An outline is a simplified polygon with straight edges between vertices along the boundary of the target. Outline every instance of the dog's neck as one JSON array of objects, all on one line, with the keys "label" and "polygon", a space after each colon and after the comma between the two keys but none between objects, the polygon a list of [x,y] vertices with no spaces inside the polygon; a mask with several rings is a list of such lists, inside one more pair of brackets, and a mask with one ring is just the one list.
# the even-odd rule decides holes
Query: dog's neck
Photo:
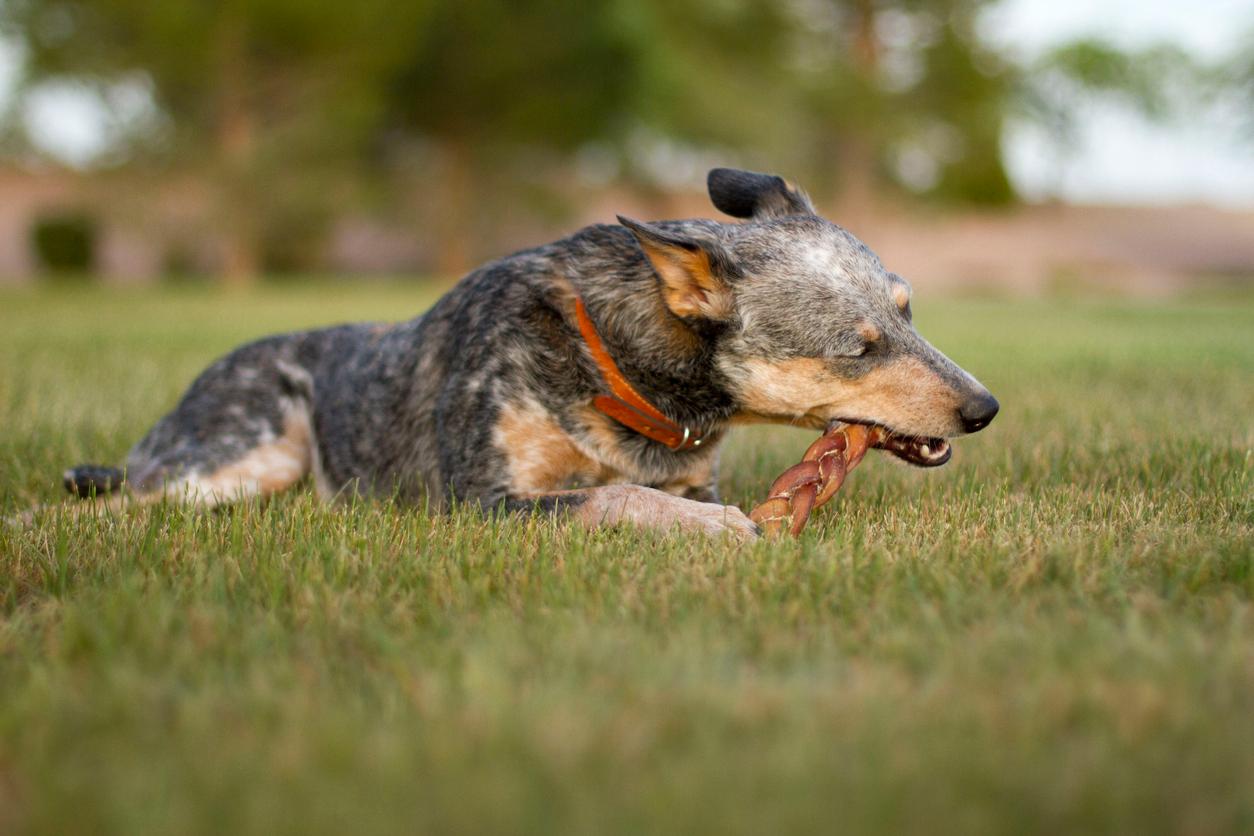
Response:
[{"label": "dog's neck", "polygon": [[576,292],[580,295],[607,351],[632,385],[670,420],[702,430],[722,428],[734,411],[734,403],[714,363],[714,351],[721,328],[717,324],[688,321],[675,316],[664,303],[656,274],[638,250],[628,250],[622,264],[613,269],[600,269],[572,277]]}]

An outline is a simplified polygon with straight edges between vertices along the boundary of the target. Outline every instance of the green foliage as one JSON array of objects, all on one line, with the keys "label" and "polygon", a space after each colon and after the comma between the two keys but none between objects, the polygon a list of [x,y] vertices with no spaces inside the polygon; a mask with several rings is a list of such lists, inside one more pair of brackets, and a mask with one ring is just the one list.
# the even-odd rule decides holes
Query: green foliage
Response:
[{"label": "green foliage", "polygon": [[150,96],[159,116],[116,126],[118,145],[112,156],[149,166],[159,162],[178,174],[192,173],[212,195],[216,232],[228,240],[240,273],[256,272],[269,230],[337,211],[365,172],[362,163],[380,127],[385,107],[385,82],[409,45],[408,36],[425,12],[425,3],[367,0],[338,4],[309,3],[304,0],[226,0],[222,2],[148,2],[144,0],[12,0],[0,8],[0,25],[22,39],[27,54],[26,79],[31,87],[48,80],[69,80],[96,91],[107,100],[127,89]]},{"label": "green foliage", "polygon": [[265,110],[266,122],[261,131],[280,130],[285,145],[296,133],[309,140],[299,123],[306,118],[322,129],[333,127],[332,140],[349,134],[364,112],[378,105],[378,82],[407,44],[403,37],[421,18],[425,4],[365,0],[348,4],[313,4],[300,0],[228,0],[212,3],[189,2],[153,3],[142,0],[7,0],[3,10],[3,26],[23,39],[30,81],[65,78],[102,86],[139,80],[148,85],[158,107],[170,119],[180,141],[169,148],[198,154],[214,137],[227,109]]},{"label": "green foliage", "polygon": [[[1254,511],[1250,464],[1254,305],[1248,294],[1219,302],[916,300],[921,330],[994,389],[1004,410],[989,430],[958,442],[953,463],[937,471],[914,471],[872,454],[798,542],[735,547],[717,540],[608,530],[590,536],[551,520],[425,515],[379,503],[320,505],[308,492],[215,514],[162,506],[115,518],[46,514],[32,530],[0,529],[0,830],[39,833],[696,833],[1239,833],[1254,819]],[[0,311],[0,512],[59,499],[58,472],[77,460],[115,461],[216,354],[259,334],[345,319],[391,318],[431,303],[430,287],[325,285],[227,295],[191,289],[150,294],[6,292]],[[812,437],[789,429],[753,429],[729,439],[722,489],[733,502],[750,502]]]},{"label": "green foliage", "polygon": [[[370,156],[399,137],[435,142],[442,152],[474,157],[470,169],[546,154],[557,159],[591,141],[622,149],[627,157],[642,134],[694,146],[732,149],[822,183],[833,168],[861,166],[869,176],[893,172],[891,155],[912,144],[932,159],[938,172],[927,189],[941,197],[994,202],[1009,197],[996,149],[1006,74],[974,35],[973,19],[985,1],[828,0],[798,7],[762,0],[703,0],[587,3],[570,0],[394,3],[378,0],[327,7],[298,0],[197,4],[115,0],[12,0],[2,14],[8,28],[28,43],[30,80],[73,78],[106,90],[112,85],[146,85],[165,121],[134,125],[131,153],[158,152],[196,161],[241,131],[250,135],[248,150],[209,156],[235,184],[233,202],[263,203],[261,214],[281,212],[293,178]],[[847,138],[872,150],[866,159],[840,159]]]},{"label": "green foliage", "polygon": [[[975,23],[987,0],[886,0],[829,0],[806,6],[811,12],[797,28],[796,82],[806,101],[802,126],[812,150],[811,167],[822,183],[824,172],[834,171],[838,179],[878,178],[938,200],[963,203],[1001,204],[1014,198],[1001,161],[999,146],[1005,112],[1013,90],[1013,68],[981,41]],[[904,155],[912,158],[913,175],[897,163]]]},{"label": "green foliage", "polygon": [[636,45],[618,28],[614,4],[563,0],[518,3],[507,0],[479,0],[475,2],[436,1],[422,25],[408,33],[407,57],[391,82],[389,105],[399,126],[422,135],[497,148],[530,145],[567,151],[587,141],[607,138],[625,115],[622,108],[635,82]]},{"label": "green foliage", "polygon": [[95,268],[96,227],[90,216],[82,213],[63,213],[43,216],[37,220],[31,231],[31,249],[43,270],[56,274],[69,275],[86,275]]},{"label": "green foliage", "polygon": [[[1240,55],[1224,70],[1199,67],[1177,48],[1123,50],[1096,39],[1067,44],[1025,67],[996,52],[977,24],[992,0],[635,0],[510,2],[506,0],[368,0],[330,5],[300,0],[226,0],[220,3],[137,0],[9,0],[0,7],[0,26],[26,45],[28,83],[67,79],[113,97],[150,95],[155,108],[118,127],[117,158],[166,163],[206,181],[217,194],[218,227],[245,249],[279,254],[271,263],[294,264],[318,247],[275,240],[300,226],[319,232],[338,214],[372,196],[402,207],[420,183],[439,241],[445,245],[508,221],[501,207],[526,194],[553,208],[570,191],[572,160],[589,145],[622,163],[626,175],[676,167],[656,163],[716,156],[790,174],[822,197],[873,200],[885,187],[940,201],[998,206],[1014,200],[999,148],[1008,118],[1029,118],[1047,125],[1064,145],[1074,133],[1079,105],[1100,95],[1164,119],[1211,90],[1249,88],[1249,62]],[[446,270],[469,266],[466,252],[441,261]],[[0,145],[21,147],[9,132]]]},{"label": "green foliage", "polygon": [[508,0],[434,0],[422,24],[405,33],[404,57],[393,69],[383,87],[387,102],[379,144],[384,175],[393,167],[411,175],[413,155],[424,164],[420,177],[424,203],[437,208],[430,219],[442,248],[436,268],[451,275],[469,269],[479,256],[473,244],[479,232],[509,221],[508,207],[561,205],[560,188],[571,153],[590,142],[613,143],[622,135],[639,82],[640,50],[629,29],[619,26],[618,3],[553,0],[519,3]]},{"label": "green foliage", "polygon": [[1054,72],[1090,92],[1120,97],[1146,115],[1161,118],[1171,110],[1170,95],[1173,91],[1164,79],[1179,79],[1195,67],[1185,52],[1175,47],[1157,46],[1137,52],[1122,51],[1104,40],[1086,39],[1064,45],[1048,53],[1042,60],[1040,70]]},{"label": "green foliage", "polygon": [[1214,74],[1222,96],[1226,95],[1227,99],[1233,103],[1236,111],[1244,114],[1243,125],[1244,131],[1243,138],[1248,141],[1254,141],[1254,28],[1250,28],[1239,42],[1237,47],[1226,61],[1221,62]]},{"label": "green foliage", "polygon": [[665,0],[650,0],[624,5],[619,14],[641,48],[642,78],[631,99],[634,127],[699,147],[735,147],[780,153],[776,166],[797,155],[788,143],[796,143],[795,80],[790,71],[795,21],[785,4],[763,0],[669,2]]},{"label": "green foliage", "polygon": [[1022,76],[1019,103],[1028,117],[1050,129],[1056,141],[1065,146],[1074,140],[1078,121],[1086,111],[1085,105],[1095,102],[1115,103],[1148,119],[1160,122],[1186,114],[1199,114],[1225,91],[1226,84],[1214,68],[1203,65],[1179,47],[1160,44],[1136,50],[1124,50],[1100,38],[1089,38],[1065,44],[1050,51],[1037,60],[1031,70]]},{"label": "green foliage", "polygon": [[1013,88],[1014,71],[1006,61],[981,44],[975,34],[975,18],[985,3],[967,3],[936,10],[938,34],[920,56],[923,67],[918,83],[904,91],[901,109],[909,115],[906,142],[919,135],[924,143],[939,131],[941,144],[935,151],[938,164],[936,183],[927,193],[951,202],[996,205],[1012,202],[1014,195],[1002,163],[1000,147],[1005,115]]}]

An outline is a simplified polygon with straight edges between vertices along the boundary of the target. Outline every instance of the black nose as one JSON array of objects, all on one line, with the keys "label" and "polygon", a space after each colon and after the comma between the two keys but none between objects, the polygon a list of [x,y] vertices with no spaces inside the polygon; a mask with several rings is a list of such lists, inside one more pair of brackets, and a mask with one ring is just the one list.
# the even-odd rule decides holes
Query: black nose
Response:
[{"label": "black nose", "polygon": [[969,433],[981,430],[989,424],[999,411],[999,402],[987,391],[968,399],[961,407],[959,411],[964,430]]}]

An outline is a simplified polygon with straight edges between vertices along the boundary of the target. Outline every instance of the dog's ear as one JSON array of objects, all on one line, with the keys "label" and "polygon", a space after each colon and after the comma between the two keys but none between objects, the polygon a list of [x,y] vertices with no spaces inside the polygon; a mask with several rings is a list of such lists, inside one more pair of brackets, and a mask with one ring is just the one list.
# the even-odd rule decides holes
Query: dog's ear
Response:
[{"label": "dog's ear", "polygon": [[753,218],[758,219],[777,218],[792,215],[811,215],[816,213],[807,195],[801,190],[778,176],[727,168],[715,168],[710,171],[707,178],[708,191],[714,206],[723,212],[734,217],[746,219]]},{"label": "dog's ear", "polygon": [[672,312],[681,317],[696,317],[714,320],[726,320],[733,312],[733,295],[728,281],[732,270],[730,258],[721,245],[712,241],[701,241],[618,215],[619,222],[634,234],[642,250],[661,279],[664,300]]}]

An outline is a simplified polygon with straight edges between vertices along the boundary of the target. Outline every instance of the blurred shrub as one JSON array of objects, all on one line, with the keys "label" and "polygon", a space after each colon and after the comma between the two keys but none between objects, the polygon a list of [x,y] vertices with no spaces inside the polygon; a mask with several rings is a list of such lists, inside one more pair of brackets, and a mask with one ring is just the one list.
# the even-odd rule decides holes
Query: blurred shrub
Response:
[{"label": "blurred shrub", "polygon": [[84,212],[60,212],[39,217],[32,226],[30,236],[30,246],[41,269],[48,273],[86,275],[93,271],[96,261],[97,230],[95,221]]}]

